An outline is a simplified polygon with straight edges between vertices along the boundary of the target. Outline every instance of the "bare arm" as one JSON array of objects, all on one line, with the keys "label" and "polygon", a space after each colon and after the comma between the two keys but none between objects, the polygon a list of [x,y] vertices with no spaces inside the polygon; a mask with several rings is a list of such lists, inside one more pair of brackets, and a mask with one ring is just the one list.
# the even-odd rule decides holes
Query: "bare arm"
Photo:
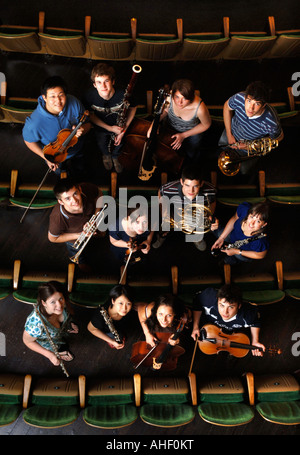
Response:
[{"label": "bare arm", "polygon": [[234,114],[234,111],[231,109],[230,108],[228,104],[228,100],[227,100],[224,105],[223,110],[223,116],[224,124],[228,141],[228,144],[232,144],[236,142],[236,140],[232,133],[231,126],[232,118]]},{"label": "bare arm", "polygon": [[53,364],[53,365],[57,366],[60,364],[59,360],[53,352],[43,347],[37,342],[37,338],[35,338],[30,335],[24,329],[23,336],[23,341],[26,346],[33,351],[44,356],[50,360]]},{"label": "bare arm", "polygon": [[39,144],[38,142],[30,142],[24,141],[27,147],[34,153],[43,159],[44,159],[47,165],[50,169],[54,171],[58,168],[58,164],[53,163],[49,161],[45,158],[43,150]]},{"label": "bare arm", "polygon": [[148,344],[153,347],[156,343],[155,342],[156,339],[154,335],[151,334],[146,323],[147,318],[146,315],[145,311],[147,306],[148,306],[148,311],[150,312],[154,304],[149,304],[139,303],[137,307],[138,312],[138,316],[142,329],[144,333],[147,344]]},{"label": "bare arm", "polygon": [[200,335],[200,326],[199,328],[200,319],[202,312],[203,311],[193,311],[193,329],[191,335],[191,337],[195,340],[196,340],[196,336],[199,337]]},{"label": "bare arm", "polygon": [[87,327],[87,328],[91,334],[100,339],[112,345],[117,349],[122,349],[124,346],[124,342],[122,343],[123,344],[119,343],[107,335],[102,331],[94,326],[90,321]]}]

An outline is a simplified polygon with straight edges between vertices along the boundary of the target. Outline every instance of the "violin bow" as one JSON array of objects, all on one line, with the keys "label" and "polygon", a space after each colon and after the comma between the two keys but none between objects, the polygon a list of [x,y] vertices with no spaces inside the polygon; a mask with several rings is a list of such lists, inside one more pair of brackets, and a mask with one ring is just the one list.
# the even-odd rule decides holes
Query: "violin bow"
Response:
[{"label": "violin bow", "polygon": [[144,357],[134,368],[137,369],[144,361],[153,351],[157,346],[157,342]]},{"label": "violin bow", "polygon": [[190,375],[192,370],[193,365],[196,351],[198,339],[198,335],[196,335],[196,338],[194,347],[193,354],[190,366],[189,373],[188,375]]},{"label": "violin bow", "polygon": [[129,263],[131,256],[133,252],[133,249],[130,249],[130,253],[129,254],[125,265],[120,279],[119,284],[121,284],[123,280],[123,278],[126,272],[127,267]]},{"label": "violin bow", "polygon": [[51,171],[51,167],[50,169],[49,167],[41,182],[36,191],[29,204],[20,220],[20,223],[22,223],[28,211],[31,207],[38,193],[45,181],[48,175]]}]

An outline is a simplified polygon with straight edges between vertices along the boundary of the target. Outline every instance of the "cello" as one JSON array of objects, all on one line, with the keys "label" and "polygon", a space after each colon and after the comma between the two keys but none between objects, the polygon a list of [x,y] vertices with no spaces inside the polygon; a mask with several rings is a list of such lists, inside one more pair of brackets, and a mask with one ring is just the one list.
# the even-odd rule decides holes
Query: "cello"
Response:
[{"label": "cello", "polygon": [[[231,354],[235,357],[241,358],[246,356],[250,350],[258,350],[263,352],[263,348],[252,345],[251,346],[249,338],[246,334],[242,333],[225,334],[220,328],[212,324],[205,324],[200,331],[200,339],[198,339],[198,346],[203,353],[210,355],[219,353],[225,351]],[[276,348],[265,349],[272,354],[281,354],[281,350]]]},{"label": "cello", "polygon": [[[150,179],[157,168],[163,171],[174,174],[178,174],[182,166],[184,158],[169,146],[173,140],[171,137],[175,131],[165,131],[158,133],[159,122],[166,100],[167,93],[164,89],[160,89],[154,109],[154,120],[151,127],[151,122],[148,120],[135,118],[131,123],[127,131],[122,152],[119,159],[124,168],[130,171],[138,171],[138,178],[145,181]],[[151,128],[150,138],[147,137],[147,132]]]},{"label": "cello", "polygon": [[[142,364],[147,367],[152,367],[153,370],[161,369],[170,371],[176,369],[177,365],[178,357],[185,353],[185,349],[178,345],[172,346],[168,341],[170,337],[170,332],[156,333],[158,339],[159,339],[153,348],[144,341],[135,343],[132,348],[131,361],[134,365],[135,370]],[[172,338],[173,340],[177,340],[184,327],[186,322],[186,318],[182,318]]]}]

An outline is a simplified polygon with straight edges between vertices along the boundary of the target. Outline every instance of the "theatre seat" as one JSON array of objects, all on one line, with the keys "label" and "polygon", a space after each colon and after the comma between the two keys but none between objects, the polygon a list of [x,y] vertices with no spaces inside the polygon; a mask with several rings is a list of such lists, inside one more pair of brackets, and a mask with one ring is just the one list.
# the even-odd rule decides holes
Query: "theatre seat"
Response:
[{"label": "theatre seat", "polygon": [[[86,17],[86,33],[87,45],[90,54],[90,58],[102,60],[129,60],[131,59],[134,46],[134,40],[131,33],[126,33],[122,32],[118,33],[101,31],[91,31],[91,17]],[[134,23],[135,19],[131,19],[131,29],[135,26]]]},{"label": "theatre seat", "polygon": [[39,53],[41,49],[41,45],[38,36],[38,28],[33,26],[29,26],[5,25],[0,25],[0,49],[4,51],[12,52],[31,53]]},{"label": "theatre seat", "polygon": [[223,31],[219,32],[201,32],[191,33],[191,32],[183,34],[183,44],[179,59],[188,60],[206,60],[217,59],[222,57],[222,53],[230,41],[229,34],[227,30],[228,21],[226,20],[229,18],[223,18]]},{"label": "theatre seat", "polygon": [[1,95],[0,116],[0,122],[7,123],[25,123],[26,118],[33,112],[37,105],[37,100],[32,98],[12,97],[7,97],[7,82],[2,82],[0,91]]},{"label": "theatre seat", "polygon": [[71,303],[87,308],[95,308],[105,303],[112,288],[117,285],[120,277],[112,275],[108,276],[102,275],[91,275],[78,277],[75,271],[75,264],[71,262],[68,266],[68,288],[70,292],[69,297]]},{"label": "theatre seat", "polygon": [[255,408],[262,418],[272,423],[284,425],[300,425],[300,385],[294,376],[290,374],[284,374],[277,373],[273,374],[254,375],[255,397]]},{"label": "theatre seat", "polygon": [[19,175],[18,170],[11,170],[11,179],[10,196],[9,201],[11,205],[21,207],[25,209],[30,206],[30,209],[47,209],[53,207],[57,204],[57,200],[53,192],[53,184],[51,185],[44,183],[36,195],[32,203],[31,202],[40,184],[26,183],[18,183]]},{"label": "theatre seat", "polygon": [[235,284],[243,291],[243,299],[253,305],[265,305],[275,303],[283,300],[285,296],[285,293],[283,289],[282,262],[277,260],[275,263],[275,273],[252,273],[240,275],[234,273],[229,264],[225,264],[226,276],[227,284]]},{"label": "theatre seat", "polygon": [[23,412],[23,419],[26,424],[37,427],[47,429],[54,429],[69,425],[77,419],[80,413],[79,388],[78,379],[72,378],[42,378],[33,378],[32,389],[27,409]]},{"label": "theatre seat", "polygon": [[213,171],[211,173],[211,181],[213,185],[217,188],[217,202],[223,205],[227,206],[236,207],[242,203],[246,201],[252,204],[255,204],[261,202],[265,202],[266,198],[264,194],[265,190],[265,176],[264,171],[259,171],[258,174],[256,183],[247,184],[235,183],[218,183],[217,172]]},{"label": "theatre seat", "polygon": [[79,376],[79,385],[80,393],[84,395],[85,404],[82,417],[85,423],[94,427],[108,429],[112,429],[121,428],[133,424],[139,416],[135,402],[135,390],[133,378],[93,378],[87,380],[87,384],[85,387],[86,379],[84,376]]},{"label": "theatre seat", "polygon": [[13,269],[10,270],[8,269],[0,267],[0,300],[4,299],[5,298],[10,295],[13,291]]},{"label": "theatre seat", "polygon": [[0,427],[12,424],[19,416],[24,408],[26,407],[31,382],[31,378],[28,374],[27,376],[17,374],[9,373],[0,373]]},{"label": "theatre seat", "polygon": [[83,57],[86,52],[86,41],[84,33],[84,30],[71,29],[65,28],[45,27],[45,12],[39,12],[39,31],[38,35],[43,49],[47,54],[54,55],[59,55],[69,57]]},{"label": "theatre seat", "polygon": [[286,295],[296,300],[300,300],[300,270],[285,270],[285,266],[284,268],[282,264],[283,285],[283,289]]},{"label": "theatre seat", "polygon": [[173,294],[178,296],[188,307],[193,308],[193,304],[194,298],[196,293],[203,290],[208,287],[212,287],[216,289],[220,288],[224,284],[222,276],[217,274],[204,275],[184,276],[181,272],[177,266],[172,266],[172,282]]},{"label": "theatre seat", "polygon": [[17,300],[27,304],[31,304],[36,303],[38,292],[38,288],[39,286],[52,280],[57,281],[65,285],[67,291],[67,273],[59,272],[53,272],[37,270],[26,270],[26,266],[25,268],[19,259],[14,261],[13,280],[13,297]]},{"label": "theatre seat", "polygon": [[189,378],[181,377],[143,377],[141,380],[141,387],[140,400],[139,415],[143,422],[147,424],[164,428],[170,428],[182,426],[192,422],[195,416],[195,410],[194,405],[197,404],[191,400],[194,395],[191,391],[193,380],[192,378],[193,374],[192,372]]},{"label": "theatre seat", "polygon": [[278,205],[290,205],[292,206],[300,204],[300,183],[296,181],[289,182],[283,179],[279,182],[270,182],[267,175],[266,178],[265,193],[268,200],[272,203]]},{"label": "theatre seat", "polygon": [[268,22],[268,32],[262,31],[256,31],[252,32],[250,31],[244,32],[234,31],[230,30],[230,41],[222,54],[222,58],[226,60],[251,60],[263,58],[269,54],[277,39],[274,28],[274,18],[269,15]]},{"label": "theatre seat", "polygon": [[254,403],[253,386],[253,377],[252,373],[247,373],[244,377],[228,376],[215,377],[210,379],[199,379],[198,393],[199,397],[198,413],[203,420],[211,424],[216,425],[232,427],[246,424],[253,420],[255,414],[252,407]]},{"label": "theatre seat", "polygon": [[[182,33],[183,27],[182,19],[176,19],[176,26],[177,30],[175,34],[167,33],[136,33],[135,46],[135,59],[138,61],[166,61],[175,60],[181,46],[183,37]],[[137,26],[137,20],[136,22],[136,28]]]}]

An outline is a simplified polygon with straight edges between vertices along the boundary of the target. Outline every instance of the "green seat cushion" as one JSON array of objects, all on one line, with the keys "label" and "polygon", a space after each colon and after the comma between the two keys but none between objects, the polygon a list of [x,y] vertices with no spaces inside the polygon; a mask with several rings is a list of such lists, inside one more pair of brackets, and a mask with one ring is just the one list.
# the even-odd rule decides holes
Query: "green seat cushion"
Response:
[{"label": "green seat cushion", "polygon": [[242,425],[247,423],[251,421],[254,417],[254,412],[250,407],[243,403],[202,403],[198,408],[199,415],[206,421],[210,423],[218,425],[231,426]]},{"label": "green seat cushion", "polygon": [[300,401],[288,401],[286,402],[262,402],[256,405],[256,409],[263,418],[269,421],[276,423],[289,425],[294,424],[300,424]]},{"label": "green seat cushion", "polygon": [[86,423],[92,426],[103,428],[116,428],[126,426],[132,424],[136,420],[138,416],[137,409],[134,405],[130,404],[124,405],[113,405],[93,406],[89,406],[83,410],[83,418]]},{"label": "green seat cushion", "polygon": [[99,292],[92,293],[78,292],[72,292],[69,297],[70,301],[75,304],[81,306],[86,307],[90,307],[95,308],[105,303],[107,299],[108,292],[104,292],[100,294]]},{"label": "green seat cushion", "polygon": [[264,290],[260,291],[243,291],[243,296],[244,300],[245,300],[258,305],[261,304],[267,304],[276,302],[280,301],[285,297],[285,293],[283,291],[279,290]]},{"label": "green seat cushion", "polygon": [[[245,198],[241,197],[242,198],[234,197],[233,198],[227,197],[218,197],[217,199],[219,203],[226,205],[235,206],[237,206],[244,202]],[[247,197],[247,202],[249,202],[251,204],[255,204],[261,202],[263,202],[267,199],[263,197]]]},{"label": "green seat cushion", "polygon": [[285,292],[287,295],[296,299],[300,299],[300,289],[298,288],[293,288],[289,289],[286,289]]},{"label": "green seat cushion", "polygon": [[0,288],[0,299],[2,299],[6,297],[11,294],[12,290],[11,292],[11,289],[7,288]]},{"label": "green seat cushion", "polygon": [[13,292],[13,296],[16,300],[30,304],[32,304],[36,302],[38,292],[37,289],[21,289]]},{"label": "green seat cushion", "polygon": [[170,427],[179,426],[187,424],[193,420],[195,416],[195,411],[191,405],[185,404],[146,404],[140,407],[140,416],[143,421],[151,425],[165,427]]},{"label": "green seat cushion", "polygon": [[79,407],[75,406],[71,406],[35,405],[25,410],[23,417],[25,422],[31,425],[39,427],[48,428],[54,428],[69,425],[77,419],[79,415]]},{"label": "green seat cushion", "polygon": [[281,196],[271,195],[273,196],[268,196],[268,199],[272,202],[287,204],[300,204],[300,195],[291,196],[293,195],[287,196]]},{"label": "green seat cushion", "polygon": [[[31,206],[31,209],[36,209],[53,207],[57,204],[57,200],[51,199],[46,199],[39,198],[41,199],[35,199]],[[31,201],[31,199],[19,197],[9,198],[10,203],[21,207],[28,207]]]},{"label": "green seat cushion", "polygon": [[15,421],[18,417],[22,411],[22,407],[20,405],[4,404],[0,404],[0,426],[8,425]]}]

